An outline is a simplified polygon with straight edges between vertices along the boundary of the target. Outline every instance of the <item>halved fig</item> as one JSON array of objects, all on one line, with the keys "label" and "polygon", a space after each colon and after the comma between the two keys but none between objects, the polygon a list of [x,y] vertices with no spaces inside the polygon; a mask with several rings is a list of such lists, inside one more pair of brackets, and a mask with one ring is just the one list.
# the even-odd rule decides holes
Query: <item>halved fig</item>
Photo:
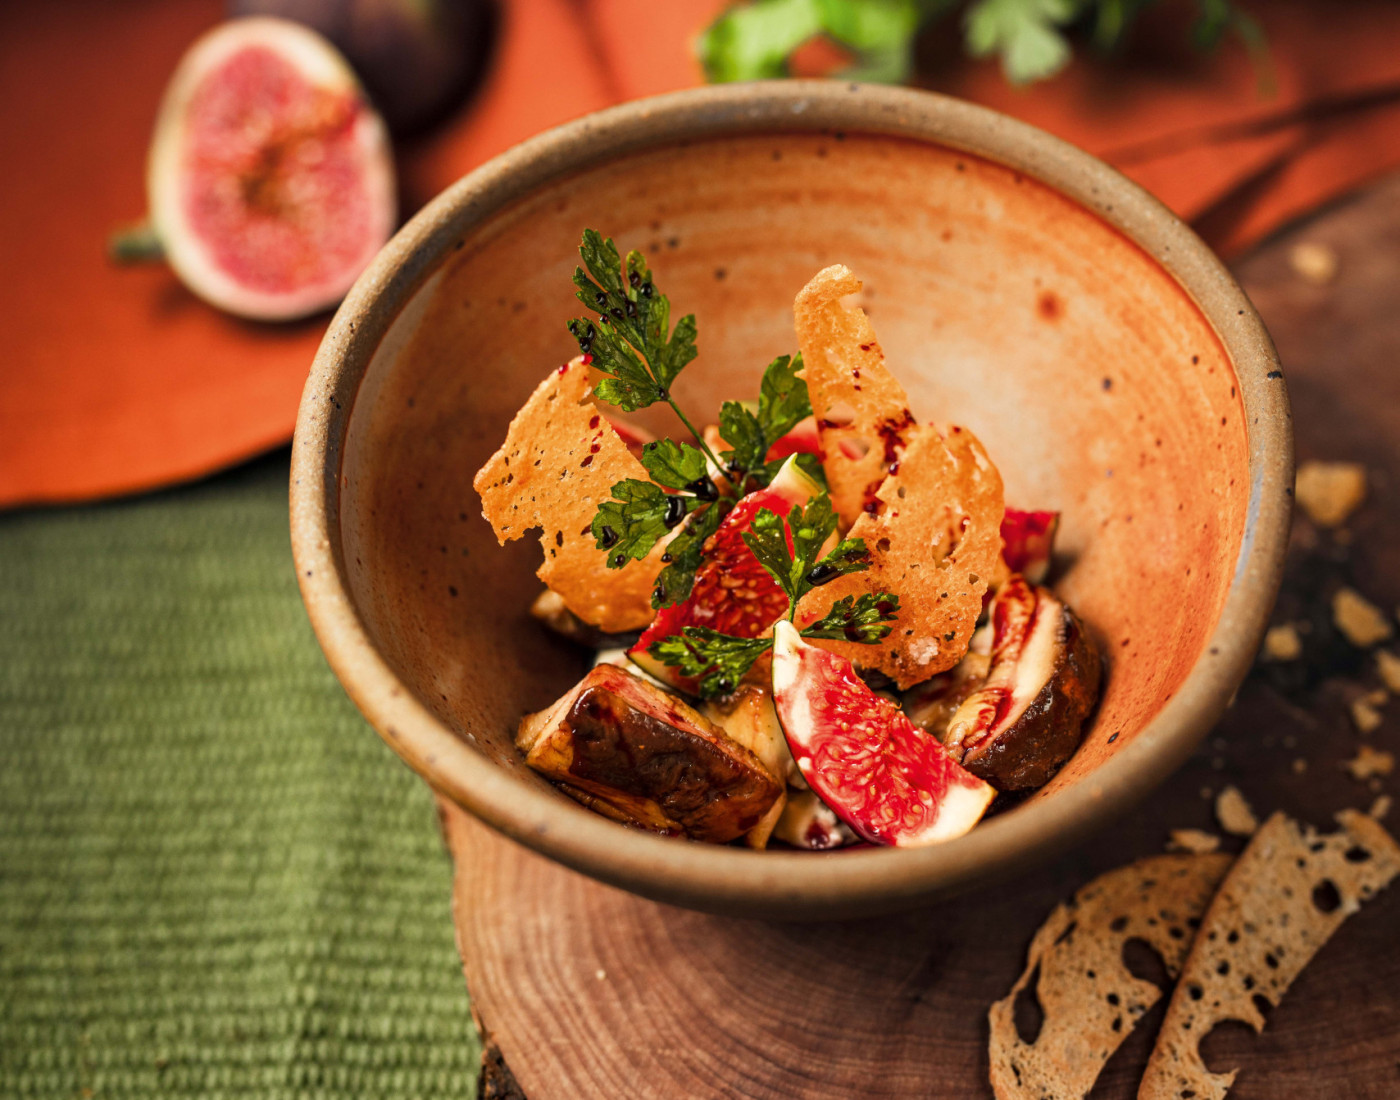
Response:
[{"label": "halved fig", "polygon": [[1082,739],[1085,721],[1097,701],[1102,675],[1102,659],[1098,646],[1072,611],[1047,589],[1030,585],[1024,577],[1014,575],[1001,589],[991,607],[993,635],[990,669],[983,685],[963,702],[948,724],[945,743],[967,770],[1004,791],[1042,786],[1074,752]]},{"label": "halved fig", "polygon": [[619,667],[599,664],[550,708],[522,719],[516,741],[531,768],[566,787],[568,793],[591,805],[606,804],[612,817],[657,832],[682,834],[697,840],[725,843],[750,831],[764,818],[782,793],[782,786],[754,755],[681,700]]},{"label": "halved fig", "polygon": [[963,835],[977,823],[996,793],[989,785],[961,768],[934,736],[916,728],[896,705],[874,693],[857,675],[847,659],[804,642],[791,624],[783,619],[774,628],[773,683],[777,712],[793,757],[811,789],[862,838],[877,844],[900,846],[928,845]]},{"label": "halved fig", "polygon": [[1012,574],[1019,574],[1032,584],[1041,584],[1049,571],[1060,514],[1054,511],[1023,511],[1007,507],[1000,528],[1003,541],[1002,557],[1006,566]]},{"label": "halved fig", "polygon": [[810,790],[789,790],[784,808],[773,832],[774,837],[796,848],[815,851],[826,851],[857,843],[859,838],[837,815]]},{"label": "halved fig", "polygon": [[165,93],[149,155],[147,177],[149,212],[153,230],[175,272],[194,293],[227,312],[254,319],[281,320],[305,316],[336,304],[391,234],[397,215],[393,162],[386,130],[341,54],[317,33],[284,19],[256,17],[227,21],[201,38],[184,56]]},{"label": "halved fig", "polygon": [[782,516],[820,492],[821,488],[792,458],[783,465],[769,486],[745,496],[729,513],[705,548],[705,559],[698,571],[690,596],[683,602],[661,610],[628,655],[649,673],[680,690],[695,694],[697,684],[646,652],[653,642],[678,633],[686,626],[706,626],[737,637],[752,638],[762,635],[787,609],[788,598],[741,539],[760,509],[766,508]]},{"label": "halved fig", "polygon": [[[785,788],[798,774],[771,699],[771,675],[766,682],[746,683],[730,696],[703,704],[701,712],[723,731],[730,739],[752,752],[774,779]],[[783,793],[764,817],[745,837],[749,847],[764,849],[784,809],[787,799]]]}]

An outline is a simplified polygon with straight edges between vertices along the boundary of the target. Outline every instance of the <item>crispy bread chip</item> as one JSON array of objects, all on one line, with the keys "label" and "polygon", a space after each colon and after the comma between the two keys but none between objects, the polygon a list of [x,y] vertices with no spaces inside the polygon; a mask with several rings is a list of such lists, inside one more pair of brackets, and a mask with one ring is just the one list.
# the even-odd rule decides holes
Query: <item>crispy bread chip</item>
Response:
[{"label": "crispy bread chip", "polygon": [[1263,824],[1235,863],[1210,906],[1184,966],[1139,1089],[1139,1100],[1178,1100],[1181,1096],[1221,1100],[1237,1073],[1211,1074],[1200,1056],[1198,1044],[1221,1020],[1240,1020],[1262,1031],[1265,1021],[1257,1002],[1275,1006],[1305,965],[1351,913],[1400,873],[1400,846],[1373,818],[1349,809],[1336,815],[1342,830],[1324,836],[1278,812]]},{"label": "crispy bread chip", "polygon": [[810,594],[803,603],[799,622],[808,623],[824,614],[840,597],[874,591],[892,591],[900,597],[898,620],[889,636],[878,646],[842,642],[822,644],[865,668],[876,668],[906,688],[954,666],[966,652],[982,607],[982,599],[1001,552],[1000,522],[1005,509],[1001,478],[977,438],[967,428],[910,427],[907,446],[900,454],[898,467],[879,486],[876,512],[862,512],[848,536],[863,539],[872,559],[870,570],[840,578]]},{"label": "crispy bread chip", "polygon": [[[1232,860],[1225,854],[1156,855],[1108,872],[1081,889],[1068,904],[1059,904],[1032,940],[1025,970],[1007,996],[990,1009],[990,1078],[997,1100],[1078,1100],[1087,1094],[1108,1059],[1162,993],[1154,983],[1135,977],[1124,963],[1123,947],[1131,938],[1146,941],[1159,953],[1169,974],[1176,975],[1185,959],[1194,923],[1198,922]],[[1044,1019],[1032,1043],[1022,1042],[1014,1018],[1015,1001],[1033,981]]]},{"label": "crispy bread chip", "polygon": [[541,543],[546,558],[536,573],[581,620],[611,634],[645,627],[655,615],[649,599],[661,566],[659,546],[649,557],[616,570],[607,569],[589,528],[599,504],[610,497],[612,484],[627,478],[649,479],[645,469],[593,403],[588,400],[589,370],[582,357],[577,357],[545,378],[511,422],[505,442],[475,476],[473,486],[482,498],[483,515],[492,526],[501,544],[522,537],[528,529],[542,528]]},{"label": "crispy bread chip", "polygon": [[817,419],[823,464],[833,506],[846,528],[854,523],[885,475],[913,421],[905,391],[885,366],[883,352],[863,309],[843,309],[839,298],[862,289],[862,282],[845,266],[835,265],[820,271],[798,294],[794,305],[796,333],[804,364],[802,374],[807,383],[814,415]]}]

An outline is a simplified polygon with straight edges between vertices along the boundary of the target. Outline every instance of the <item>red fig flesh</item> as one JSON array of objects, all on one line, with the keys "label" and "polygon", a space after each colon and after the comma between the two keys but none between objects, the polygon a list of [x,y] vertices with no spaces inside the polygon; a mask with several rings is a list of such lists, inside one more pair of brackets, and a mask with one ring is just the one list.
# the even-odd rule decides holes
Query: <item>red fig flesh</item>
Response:
[{"label": "red fig flesh", "polygon": [[203,37],[187,52],[166,90],[148,162],[148,200],[153,227],[174,270],[191,290],[221,310],[254,319],[279,320],[309,315],[339,301],[392,232],[396,215],[392,158],[384,125],[367,102],[351,70],[334,48],[310,30],[279,19],[253,18],[227,22]]},{"label": "red fig flesh", "polygon": [[696,684],[646,652],[651,643],[679,632],[686,626],[706,626],[737,637],[752,638],[762,635],[788,608],[788,598],[741,539],[760,510],[766,508],[785,517],[795,505],[804,504],[821,489],[793,460],[783,466],[770,485],[743,498],[726,517],[706,548],[705,560],[697,572],[691,595],[683,602],[661,610],[628,655],[647,672],[681,690],[696,693]]},{"label": "red fig flesh", "polygon": [[1000,529],[1003,540],[1002,558],[1011,573],[1022,575],[1033,584],[1042,583],[1049,571],[1055,535],[1059,524],[1059,513],[1052,511],[1023,511],[1007,507]]},{"label": "red fig flesh", "polygon": [[794,759],[811,789],[862,838],[881,845],[918,846],[948,840],[968,832],[982,816],[995,794],[991,786],[961,768],[932,735],[916,728],[895,704],[875,694],[855,673],[849,660],[804,642],[791,624],[781,620],[774,629],[773,679],[777,712]]}]

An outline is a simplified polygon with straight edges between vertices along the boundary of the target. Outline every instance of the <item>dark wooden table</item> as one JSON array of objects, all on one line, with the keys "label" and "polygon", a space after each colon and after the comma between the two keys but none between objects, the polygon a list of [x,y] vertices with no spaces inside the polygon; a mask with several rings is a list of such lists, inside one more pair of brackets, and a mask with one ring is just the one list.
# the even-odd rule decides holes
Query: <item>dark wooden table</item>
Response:
[{"label": "dark wooden table", "polygon": [[[1216,830],[1212,796],[1228,783],[1241,788],[1261,817],[1278,808],[1325,826],[1341,807],[1369,808],[1380,790],[1396,791],[1397,779],[1358,783],[1341,766],[1363,742],[1346,715],[1348,700],[1377,682],[1368,660],[1332,634],[1325,609],[1328,590],[1350,582],[1386,610],[1400,603],[1400,178],[1396,177],[1321,213],[1237,266],[1280,347],[1295,413],[1298,457],[1362,461],[1370,472],[1371,497],[1339,540],[1298,523],[1278,618],[1314,619],[1306,668],[1258,670],[1242,688],[1235,706],[1187,765],[1127,817],[1050,867],[935,908],[877,921],[790,926],[712,917],[642,900],[561,868],[497,836],[457,810],[444,806],[444,825],[457,866],[454,915],[472,999],[500,1054],[530,1100],[565,1098],[989,1097],[986,1012],[1020,974],[1029,937],[1055,903],[1101,871],[1163,848],[1169,828]],[[1218,1027],[1203,1048],[1211,1068],[1241,1067],[1232,1098],[1280,1100],[1400,1097],[1400,887],[1394,887],[1349,920],[1300,978],[1258,1037],[1241,1024]],[[1132,1097],[1164,1003],[1151,1012],[1105,1068],[1093,1097]],[[1296,243],[1330,246],[1341,260],[1335,280],[1324,285],[1302,278],[1290,262]],[[1400,755],[1400,702],[1366,742]]]}]

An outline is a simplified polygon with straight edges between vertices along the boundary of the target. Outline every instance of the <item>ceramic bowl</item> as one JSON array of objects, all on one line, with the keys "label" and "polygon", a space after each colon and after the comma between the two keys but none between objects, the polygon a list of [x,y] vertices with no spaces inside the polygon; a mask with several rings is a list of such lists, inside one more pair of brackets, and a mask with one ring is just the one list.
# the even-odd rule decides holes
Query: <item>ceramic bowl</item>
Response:
[{"label": "ceramic bowl", "polygon": [[[970,104],[916,91],[830,82],[779,82],[696,90],[617,107],[553,130],[493,160],[440,195],[389,243],[337,312],[309,375],[295,436],[290,517],[299,582],[319,641],[347,691],[386,742],[439,792],[513,839],[579,871],[652,898],[732,914],[810,917],[872,913],[927,901],[1042,859],[1125,809],[1181,762],[1220,715],[1251,664],[1280,580],[1293,474],[1288,399],[1270,340],[1250,303],[1209,249],[1161,204],[1098,160],[1038,130]],[[577,310],[569,280],[584,226],[643,250],[677,310],[698,315],[700,355],[676,389],[684,407],[704,409],[754,393],[763,364],[795,347],[791,308],[795,293],[820,267],[842,261],[866,280],[861,299],[919,418],[970,425],[1001,468],[1010,505],[1062,511],[1058,588],[1098,634],[1108,654],[1107,689],[1081,749],[1048,786],[1019,806],[938,847],[817,854],[692,844],[630,830],[584,810],[524,768],[511,742],[520,715],[550,703],[583,673],[586,657],[528,619],[541,550],[534,537],[500,548],[481,515],[471,477],[503,439],[509,419],[546,372],[576,352],[564,324]],[[675,431],[659,413],[650,427]]]}]

